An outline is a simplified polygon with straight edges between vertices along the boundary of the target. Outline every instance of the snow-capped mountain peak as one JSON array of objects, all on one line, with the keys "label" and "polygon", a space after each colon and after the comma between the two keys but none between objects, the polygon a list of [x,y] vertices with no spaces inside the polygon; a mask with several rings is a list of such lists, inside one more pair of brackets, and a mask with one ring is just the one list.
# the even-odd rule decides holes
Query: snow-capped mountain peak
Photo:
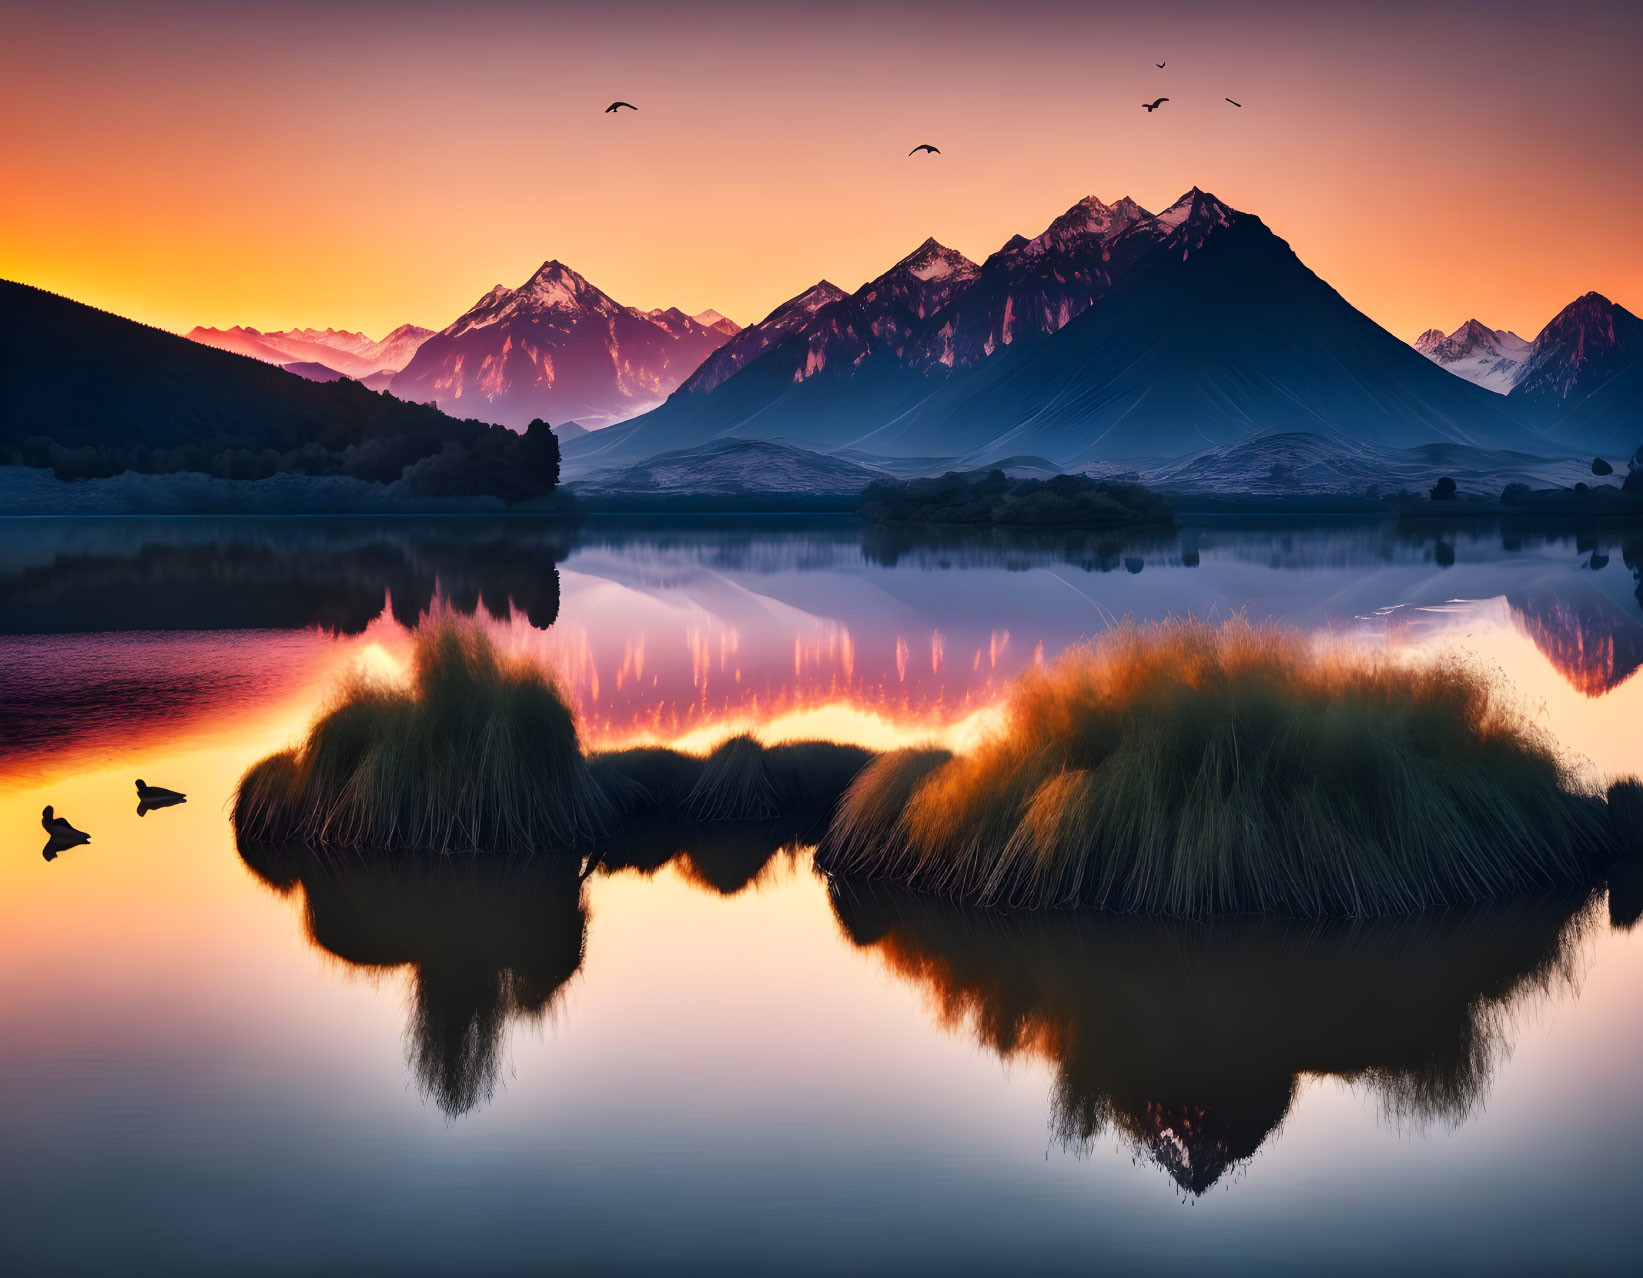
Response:
[{"label": "snow-capped mountain peak", "polygon": [[503,313],[513,315],[528,311],[537,313],[563,311],[593,310],[608,314],[620,308],[614,301],[576,272],[557,260],[546,261],[514,294]]},{"label": "snow-capped mountain peak", "polygon": [[443,331],[427,339],[393,380],[391,390],[402,397],[437,402],[447,411],[521,427],[534,417],[599,426],[624,419],[659,403],[731,335],[723,328],[701,324],[676,307],[645,311],[621,305],[566,264],[550,258],[516,290],[498,285]]},{"label": "snow-capped mountain peak", "polygon": [[1417,351],[1449,371],[1487,389],[1503,395],[1509,392],[1519,376],[1532,344],[1510,331],[1491,329],[1473,317],[1447,336],[1439,329],[1428,329],[1413,344]]},{"label": "snow-capped mountain peak", "polygon": [[[1017,246],[1017,250],[1033,256],[1072,249],[1091,239],[1100,240],[1119,233],[1150,215],[1127,195],[1112,205],[1106,205],[1098,197],[1091,195],[1084,198],[1057,218],[1038,236]],[[1013,245],[1007,244],[1003,251],[1010,252]]]},{"label": "snow-capped mountain peak", "polygon": [[926,239],[917,249],[899,262],[887,274],[903,273],[924,281],[943,280],[953,277],[973,277],[978,268],[962,254],[941,244],[932,237]]},{"label": "snow-capped mountain peak", "polygon": [[1165,210],[1143,225],[1152,229],[1154,233],[1169,234],[1187,226],[1206,231],[1213,228],[1230,225],[1237,215],[1236,211],[1213,195],[1194,186]]}]

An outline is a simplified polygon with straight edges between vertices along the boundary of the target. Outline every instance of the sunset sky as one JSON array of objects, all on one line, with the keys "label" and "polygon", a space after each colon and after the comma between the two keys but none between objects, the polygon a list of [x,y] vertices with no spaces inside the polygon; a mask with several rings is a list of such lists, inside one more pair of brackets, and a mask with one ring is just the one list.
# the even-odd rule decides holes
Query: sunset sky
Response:
[{"label": "sunset sky", "polygon": [[[1558,308],[1590,289],[1643,313],[1643,4],[903,4],[20,4],[0,2],[0,274],[159,325],[339,326],[380,334],[404,321],[442,328],[494,283],[518,285],[546,258],[561,258],[624,304],[717,309],[746,324],[822,276],[853,289],[931,235],[979,260],[1014,232],[1033,234],[1082,195],[1131,196],[1155,211],[1195,184],[1260,217],[1351,302],[1403,338],[1475,317],[1531,337]],[[616,97],[638,104],[639,113],[603,114]],[[1172,100],[1151,116],[1138,104],[1163,94]],[[906,156],[927,141],[943,154]]]}]

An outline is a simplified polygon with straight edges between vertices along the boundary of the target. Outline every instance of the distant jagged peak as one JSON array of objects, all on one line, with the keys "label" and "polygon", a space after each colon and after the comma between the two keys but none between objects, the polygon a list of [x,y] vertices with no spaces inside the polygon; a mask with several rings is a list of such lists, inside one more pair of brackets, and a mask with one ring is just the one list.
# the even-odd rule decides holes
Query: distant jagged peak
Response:
[{"label": "distant jagged peak", "polygon": [[1592,391],[1588,370],[1609,370],[1603,377],[1643,359],[1643,320],[1594,290],[1574,300],[1549,321],[1535,340],[1513,392],[1545,400],[1564,401]]},{"label": "distant jagged peak", "polygon": [[506,309],[509,313],[590,310],[608,314],[621,309],[617,303],[577,272],[555,258],[544,263],[513,295]]},{"label": "distant jagged peak", "polygon": [[635,314],[668,327],[694,325],[706,327],[693,317],[686,314],[679,307],[656,308],[646,311],[640,311],[636,308],[631,308]]},{"label": "distant jagged peak", "polygon": [[1473,317],[1448,335],[1436,328],[1426,330],[1412,344],[1415,350],[1444,369],[1491,392],[1503,395],[1510,393],[1521,374],[1532,345],[1508,330],[1492,329]]},{"label": "distant jagged peak", "polygon": [[1641,323],[1636,317],[1598,292],[1592,291],[1584,294],[1567,305],[1548,323],[1537,338],[1537,345],[1549,338],[1554,339],[1573,334],[1589,334],[1596,340],[1612,344],[1617,340],[1622,340]]},{"label": "distant jagged peak", "polygon": [[392,342],[413,339],[424,339],[433,335],[434,330],[407,322],[395,328],[383,339],[381,345],[386,345]]},{"label": "distant jagged peak", "polygon": [[924,281],[973,278],[979,269],[976,264],[956,250],[946,247],[930,236],[919,247],[895,264],[880,280],[896,275],[909,275]]},{"label": "distant jagged peak", "polygon": [[363,347],[372,344],[372,339],[361,332],[337,329],[330,327],[322,330],[309,327],[305,328],[268,332],[267,336],[320,344],[330,346],[338,345]]},{"label": "distant jagged peak", "polygon": [[729,322],[726,316],[714,309],[709,308],[690,317],[705,327],[713,327],[723,322]]},{"label": "distant jagged peak", "polygon": [[1188,225],[1205,228],[1230,225],[1239,215],[1238,211],[1211,194],[1193,186],[1164,211],[1151,218],[1144,226],[1149,225],[1167,233]]},{"label": "distant jagged peak", "polygon": [[1534,343],[1537,353],[1544,347],[1577,345],[1581,348],[1600,352],[1643,339],[1643,321],[1599,293],[1588,292],[1569,304],[1548,322]]},{"label": "distant jagged peak", "polygon": [[1440,363],[1446,363],[1477,354],[1521,356],[1531,348],[1531,342],[1508,330],[1490,328],[1472,317],[1447,336],[1440,329],[1429,329],[1412,343],[1417,350]]},{"label": "distant jagged peak", "polygon": [[680,387],[681,394],[706,394],[793,332],[800,330],[821,310],[847,298],[845,291],[823,278],[777,306],[759,322],[734,332],[728,341],[705,360]]},{"label": "distant jagged peak", "polygon": [[775,309],[766,320],[792,309],[798,309],[812,313],[827,305],[842,299],[848,294],[843,289],[824,278]]},{"label": "distant jagged peak", "polygon": [[496,322],[500,317],[500,313],[514,295],[514,290],[499,283],[486,292],[443,331],[445,335],[454,336]]},{"label": "distant jagged peak", "polygon": [[842,288],[823,278],[777,306],[759,322],[740,331],[749,334],[754,334],[767,327],[784,321],[793,322],[804,316],[813,315],[825,307],[846,298],[848,294]]},{"label": "distant jagged peak", "polygon": [[[1105,204],[1095,195],[1085,197],[1055,219],[1039,236],[1021,243],[1016,250],[1034,256],[1075,246],[1093,239],[1098,241],[1118,234],[1152,215],[1127,195],[1111,205]],[[1002,252],[1011,252],[1011,245],[1007,244]]]},{"label": "distant jagged peak", "polygon": [[513,295],[513,290],[499,283],[492,288],[470,307],[468,313],[472,313],[491,309]]}]

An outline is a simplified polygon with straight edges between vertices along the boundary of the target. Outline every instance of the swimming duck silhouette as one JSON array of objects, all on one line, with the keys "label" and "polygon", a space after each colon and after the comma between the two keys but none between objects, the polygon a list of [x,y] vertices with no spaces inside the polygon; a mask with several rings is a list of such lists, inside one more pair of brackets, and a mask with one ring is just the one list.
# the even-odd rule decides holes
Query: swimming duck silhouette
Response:
[{"label": "swimming duck silhouette", "polygon": [[156,786],[149,786],[138,778],[136,782],[139,803],[136,814],[140,817],[145,816],[150,810],[178,805],[185,802],[187,796],[183,793]]},{"label": "swimming duck silhouette", "polygon": [[70,845],[90,842],[90,836],[74,827],[64,818],[54,816],[54,808],[48,805],[43,809],[42,826],[54,842],[65,843]]}]

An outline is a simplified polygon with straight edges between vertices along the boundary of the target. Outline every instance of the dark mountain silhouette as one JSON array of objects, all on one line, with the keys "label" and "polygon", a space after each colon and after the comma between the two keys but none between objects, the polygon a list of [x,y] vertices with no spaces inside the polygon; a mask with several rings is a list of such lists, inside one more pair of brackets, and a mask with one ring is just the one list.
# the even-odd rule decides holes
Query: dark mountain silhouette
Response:
[{"label": "dark mountain silhouette", "polygon": [[393,394],[516,427],[538,417],[598,426],[628,418],[660,403],[713,352],[738,331],[728,320],[706,325],[676,309],[642,312],[620,304],[562,263],[549,260],[517,291],[498,285],[448,327],[425,340],[391,384]]},{"label": "dark mountain silhouette", "polygon": [[906,262],[843,301],[822,308],[807,322],[703,395],[681,395],[604,439],[584,441],[584,461],[631,459],[728,435],[783,439],[805,447],[901,457],[955,457],[972,466],[1030,453],[1064,468],[1098,460],[1178,455],[1275,431],[1330,431],[1373,446],[1407,448],[1440,440],[1533,452],[1546,446],[1499,398],[1446,373],[1360,313],[1308,269],[1262,222],[1194,188],[1163,213],[1149,217],[1131,201],[1079,205],[1036,241],[1013,241],[979,269],[952,266],[935,298],[926,292],[922,311],[886,304],[887,282],[906,273]]},{"label": "dark mountain silhouette", "polygon": [[1572,302],[1548,323],[1535,340],[1508,397],[1511,406],[1546,432],[1549,438],[1565,446],[1628,455],[1643,442],[1643,320],[1594,291]]},{"label": "dark mountain silhouette", "polygon": [[50,467],[63,479],[116,475],[127,470],[156,475],[189,471],[236,479],[261,479],[280,472],[343,476],[390,484],[418,465],[423,487],[442,492],[496,493],[510,499],[550,492],[557,478],[558,446],[546,429],[526,437],[478,422],[457,420],[425,405],[405,403],[346,380],[318,383],[22,284],[0,281],[0,464]]},{"label": "dark mountain silhouette", "polygon": [[1258,218],[1235,211],[1196,187],[1164,213],[1123,232],[1104,250],[1127,265],[1111,290],[1046,342],[990,360],[963,378],[952,378],[913,410],[852,442],[871,452],[926,451],[938,437],[976,462],[1028,451],[1069,467],[1100,459],[1175,455],[1272,431],[1328,430],[1383,447],[1410,447],[1436,440],[1533,450],[1538,441],[1490,394],[1445,373],[1353,308],[1303,264]]}]

